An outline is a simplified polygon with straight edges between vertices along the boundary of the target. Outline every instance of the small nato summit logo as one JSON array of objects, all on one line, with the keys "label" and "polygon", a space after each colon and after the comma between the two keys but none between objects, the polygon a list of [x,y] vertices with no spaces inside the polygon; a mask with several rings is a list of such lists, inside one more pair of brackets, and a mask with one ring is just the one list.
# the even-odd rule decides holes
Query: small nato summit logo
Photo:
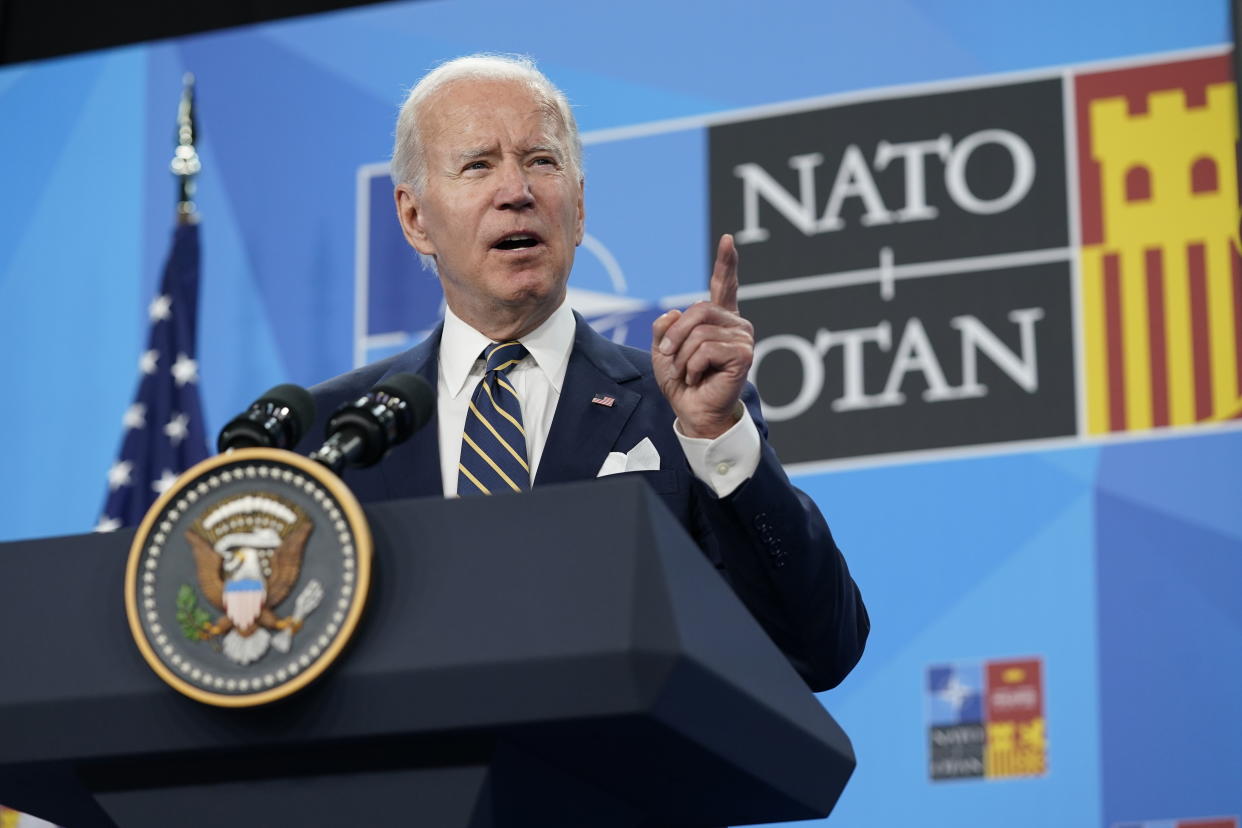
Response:
[{"label": "small nato summit logo", "polygon": [[1040,776],[1047,772],[1047,743],[1041,658],[1025,658],[952,663],[929,666],[925,688],[929,729],[930,777],[933,781],[964,779],[989,779]]}]

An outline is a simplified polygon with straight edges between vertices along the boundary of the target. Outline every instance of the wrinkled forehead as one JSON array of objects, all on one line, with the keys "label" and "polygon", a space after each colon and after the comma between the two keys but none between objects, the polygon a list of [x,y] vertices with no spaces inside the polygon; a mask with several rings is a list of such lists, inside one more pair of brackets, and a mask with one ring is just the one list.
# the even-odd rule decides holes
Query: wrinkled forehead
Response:
[{"label": "wrinkled forehead", "polygon": [[537,146],[553,145],[563,151],[568,149],[567,130],[555,103],[537,90],[520,81],[464,78],[447,83],[428,98],[419,114],[420,136],[426,151],[456,153],[473,144],[507,140]]}]

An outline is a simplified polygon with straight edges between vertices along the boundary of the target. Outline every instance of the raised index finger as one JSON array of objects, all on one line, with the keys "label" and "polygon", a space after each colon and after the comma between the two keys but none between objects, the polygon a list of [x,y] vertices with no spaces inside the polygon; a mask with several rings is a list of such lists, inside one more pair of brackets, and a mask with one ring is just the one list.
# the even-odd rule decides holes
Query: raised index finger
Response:
[{"label": "raised index finger", "polygon": [[737,295],[738,291],[738,255],[732,234],[723,234],[718,245],[717,255],[710,281],[710,298],[712,302],[733,313],[738,313]]}]

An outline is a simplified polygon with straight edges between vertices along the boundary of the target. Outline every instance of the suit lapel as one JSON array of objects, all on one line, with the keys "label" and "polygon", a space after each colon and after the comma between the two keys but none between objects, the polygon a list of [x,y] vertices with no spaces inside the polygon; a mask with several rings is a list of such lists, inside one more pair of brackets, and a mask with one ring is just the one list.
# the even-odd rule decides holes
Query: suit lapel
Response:
[{"label": "suit lapel", "polygon": [[[380,465],[390,497],[395,498],[442,496],[443,492],[438,441],[438,412],[432,415],[431,419],[406,442],[396,447]],[[442,325],[436,328],[423,342],[398,357],[384,377],[403,372],[419,374],[428,382],[433,390],[438,388],[438,353]]]},{"label": "suit lapel", "polygon": [[[641,376],[639,370],[621,356],[614,344],[600,336],[577,313],[575,338],[561,394],[535,479],[537,485],[594,478],[643,396],[628,385]],[[443,496],[438,439],[438,412],[406,442],[396,447],[380,466],[389,498]],[[438,353],[441,330],[439,326],[422,343],[399,356],[380,379],[402,371],[420,374],[434,389],[438,387]],[[615,402],[610,406],[592,402],[595,397],[612,397]]]},{"label": "suit lapel", "polygon": [[[640,372],[620,355],[616,347],[589,327],[577,313],[574,346],[567,366],[565,379],[535,480],[536,485],[594,478],[643,396],[627,384],[640,377]],[[597,396],[614,398],[611,406],[592,402]]]}]

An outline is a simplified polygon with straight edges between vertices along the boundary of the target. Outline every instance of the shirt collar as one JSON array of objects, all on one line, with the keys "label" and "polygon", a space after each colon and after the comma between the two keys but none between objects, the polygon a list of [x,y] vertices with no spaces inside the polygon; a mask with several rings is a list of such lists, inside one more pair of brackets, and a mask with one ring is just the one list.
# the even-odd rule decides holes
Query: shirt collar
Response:
[{"label": "shirt collar", "polygon": [[576,320],[567,301],[563,302],[543,324],[520,340],[526,347],[534,360],[558,395],[561,391],[576,331]]},{"label": "shirt collar", "polygon": [[[576,321],[567,302],[563,303],[535,330],[520,339],[538,367],[559,395],[563,383],[576,329]],[[439,372],[451,397],[457,397],[462,390],[481,353],[491,340],[459,318],[446,306],[439,352]]]}]

